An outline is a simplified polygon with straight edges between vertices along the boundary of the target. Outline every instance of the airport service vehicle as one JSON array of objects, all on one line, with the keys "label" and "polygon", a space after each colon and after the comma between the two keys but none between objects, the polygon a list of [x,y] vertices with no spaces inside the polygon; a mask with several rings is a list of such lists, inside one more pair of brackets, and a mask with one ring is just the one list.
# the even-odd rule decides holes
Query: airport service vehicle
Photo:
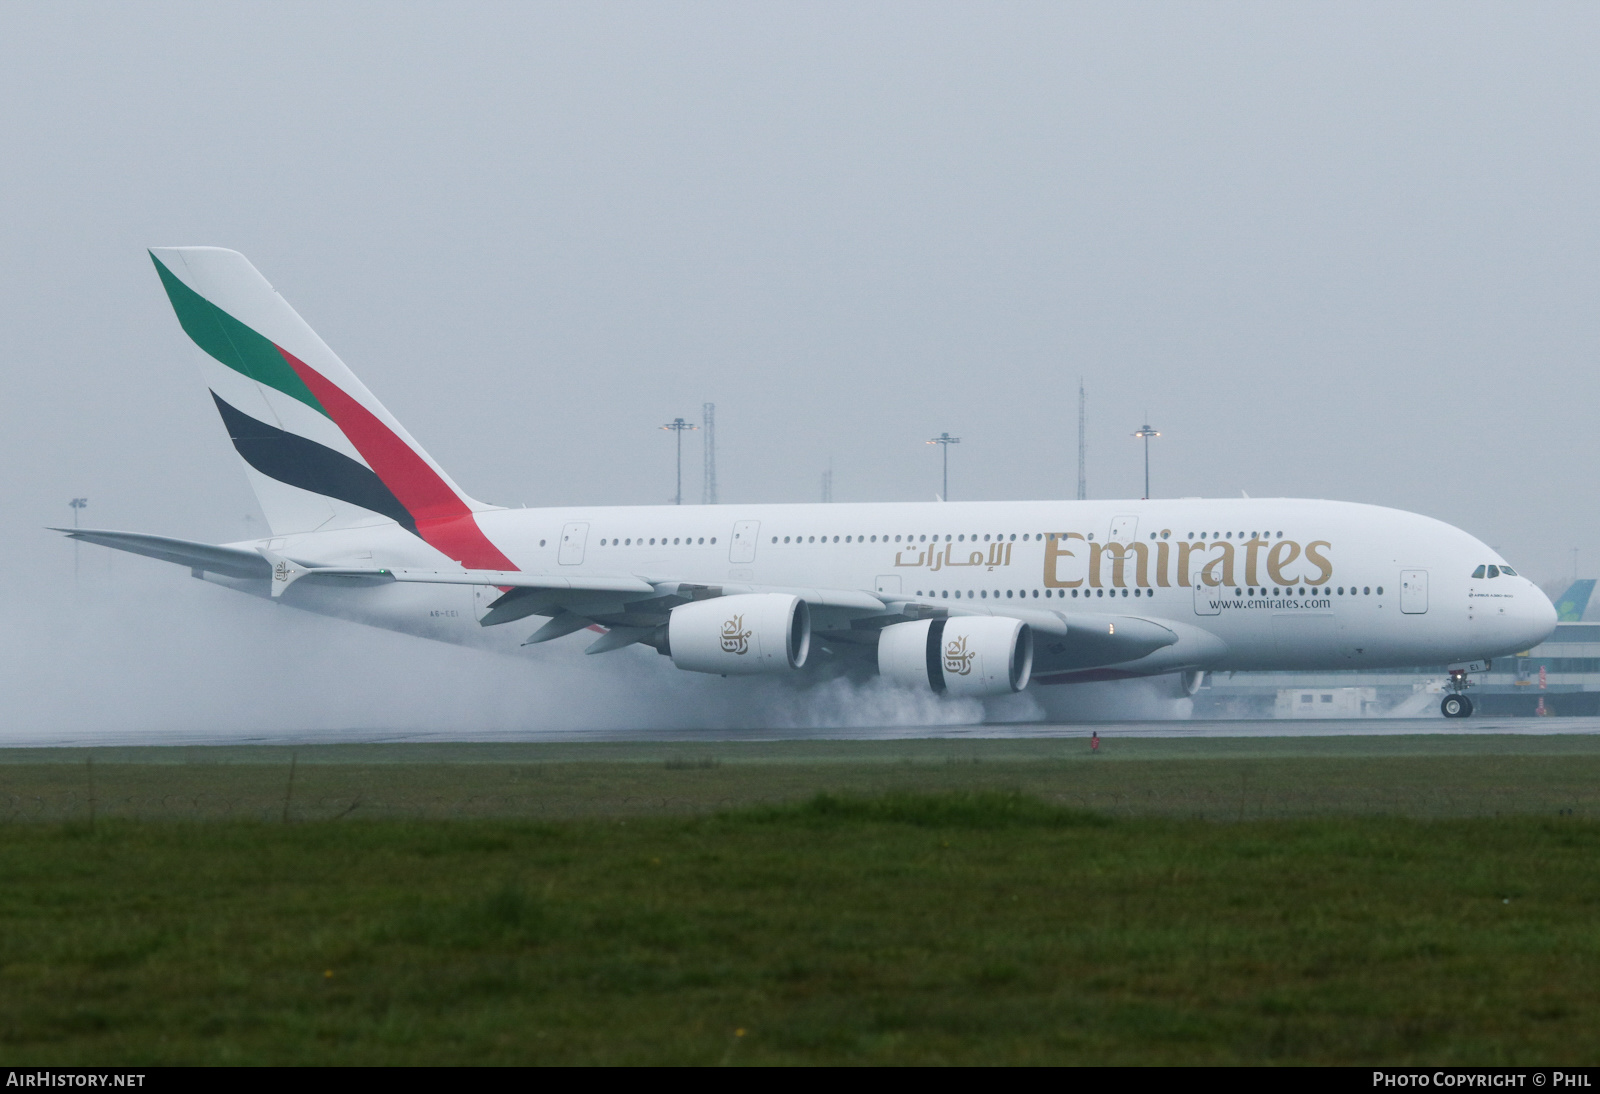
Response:
[{"label": "airport service vehicle", "polygon": [[506,508],[477,501],[460,489],[248,261],[236,251],[184,246],[150,252],[180,324],[194,344],[210,392],[269,525],[267,538],[219,545],[123,531],[59,529],[79,539],[187,566],[195,577],[308,611],[439,640],[514,651],[583,632],[590,655],[647,646],[682,670],[726,676],[760,674],[802,680],[826,673],[879,674],[904,688],[953,696],[1001,696],[1033,687],[1162,675],[1191,695],[1207,671],[1450,665],[1452,686],[1441,707],[1450,718],[1470,716],[1469,675],[1496,657],[1530,648],[1553,632],[1557,613],[1542,592],[1486,546],[1458,528],[1409,512],[1339,501],[1267,499]]}]

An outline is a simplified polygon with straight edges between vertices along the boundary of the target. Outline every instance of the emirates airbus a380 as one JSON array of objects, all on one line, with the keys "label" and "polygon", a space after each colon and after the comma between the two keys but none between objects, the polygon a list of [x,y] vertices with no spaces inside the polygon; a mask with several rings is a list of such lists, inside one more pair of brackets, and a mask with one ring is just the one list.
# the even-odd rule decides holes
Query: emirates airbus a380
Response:
[{"label": "emirates airbus a380", "polygon": [[1554,631],[1556,613],[1545,595],[1488,547],[1459,529],[1415,513],[1342,502],[1275,499],[752,505],[511,509],[478,502],[463,492],[240,253],[215,247],[153,250],[156,268],[267,520],[271,537],[219,546],[133,532],[59,529],[79,539],[188,566],[195,577],[308,611],[444,641],[515,651],[581,632],[591,655],[647,646],[683,670],[722,675],[880,674],[904,688],[956,696],[999,696],[1043,685],[1167,675],[1191,695],[1206,671],[1450,665],[1452,688],[1441,704],[1447,717],[1471,714],[1467,677],[1489,659],[1532,647]]}]

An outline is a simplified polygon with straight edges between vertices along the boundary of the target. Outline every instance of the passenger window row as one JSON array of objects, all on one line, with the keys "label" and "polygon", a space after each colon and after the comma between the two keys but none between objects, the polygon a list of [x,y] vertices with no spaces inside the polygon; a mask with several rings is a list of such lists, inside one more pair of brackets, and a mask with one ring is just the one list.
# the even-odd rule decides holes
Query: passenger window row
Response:
[{"label": "passenger window row", "polygon": [[[943,542],[1039,541],[1054,540],[1062,533],[1008,534],[971,534],[908,534],[898,535],[842,536],[770,536],[771,544],[850,543],[912,543]],[[1238,540],[1284,538],[1284,531],[1274,532],[1237,532]],[[1235,532],[1189,532],[1187,539],[1235,539]],[[1151,541],[1170,539],[1170,530],[1148,533]],[[1096,539],[1095,533],[1088,533],[1084,538],[1091,541]]]},{"label": "passenger window row", "polygon": [[[1316,588],[1273,588],[1270,596],[1326,596],[1384,595],[1383,586],[1341,587],[1327,587],[1320,590]],[[1077,598],[1106,597],[1128,596],[1154,598],[1156,589],[1080,589],[1043,589],[1043,597]],[[917,590],[915,595],[944,599],[953,596],[957,599],[968,598],[988,599],[990,595],[988,590],[931,590]],[[993,598],[1040,598],[1040,589],[1027,590],[994,590]],[[1235,597],[1269,595],[1266,587],[1245,589],[1235,588]]]},{"label": "passenger window row", "polygon": [[[1055,540],[1060,533],[988,534],[958,534],[844,535],[820,536],[786,535],[780,538],[782,544],[874,543],[979,542],[1002,542]],[[717,544],[717,537],[604,537],[599,540],[600,546],[693,545]],[[1149,533],[1149,540],[1167,540],[1171,534],[1169,530]],[[1208,536],[1213,539],[1234,539],[1234,532],[1211,532]],[[1489,576],[1496,576],[1496,571],[1515,574],[1510,568],[1489,566]],[[1250,532],[1249,539],[1274,537],[1272,532],[1258,533]],[[1189,532],[1187,538],[1205,540],[1209,534]],[[1480,566],[1473,576],[1483,578],[1485,567]],[[770,536],[771,544],[779,544],[780,536]],[[1236,534],[1240,540],[1246,540],[1247,534],[1242,531]],[[1091,541],[1097,539],[1093,532],[1084,537]],[[1285,533],[1278,531],[1274,536],[1281,539]]]},{"label": "passenger window row", "polygon": [[[1274,532],[1249,532],[1248,537],[1244,531],[1237,532],[1237,538],[1241,540],[1268,539],[1273,538],[1282,539],[1285,533],[1281,530]],[[1235,532],[1213,532],[1209,534],[1211,539],[1235,539]],[[1197,537],[1195,533],[1189,532],[1187,538],[1192,540],[1197,538],[1203,540],[1208,538],[1206,532],[1200,532]],[[1157,538],[1153,533],[1151,539]],[[1161,538],[1166,538],[1164,532]]]},{"label": "passenger window row", "polygon": [[[782,544],[837,543],[887,543],[963,542],[986,542],[1015,541],[1019,538],[1017,534],[972,534],[919,535],[911,534],[888,536],[839,535],[807,536],[799,535],[781,537]],[[773,544],[780,543],[780,536],[773,535],[769,541]],[[1025,542],[1031,538],[1027,533],[1019,537]],[[1037,538],[1042,540],[1046,537],[1040,533]]]},{"label": "passenger window row", "polygon": [[[989,590],[931,590],[917,590],[915,595],[920,597],[925,595],[930,598],[981,599],[996,598],[1040,598],[1040,589],[1026,590],[993,590],[992,595]],[[1042,596],[1049,598],[1054,596],[1067,597],[1068,590],[1045,589]],[[1153,598],[1156,591],[1149,589],[1132,589],[1132,595]],[[1131,590],[1121,588],[1120,593],[1123,597],[1129,596]],[[1095,590],[1102,597],[1107,595],[1107,589]],[[1115,598],[1120,590],[1111,589],[1109,595]],[[1075,597],[1079,595],[1079,590],[1073,589],[1070,594]],[[1090,591],[1086,589],[1082,591],[1085,598],[1089,597]]]}]

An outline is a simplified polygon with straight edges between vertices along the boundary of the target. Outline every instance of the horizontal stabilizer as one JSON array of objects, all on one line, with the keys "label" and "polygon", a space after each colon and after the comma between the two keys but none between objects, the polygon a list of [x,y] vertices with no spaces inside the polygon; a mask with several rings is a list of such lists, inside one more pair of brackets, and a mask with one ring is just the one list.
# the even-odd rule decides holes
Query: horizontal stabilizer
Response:
[{"label": "horizontal stabilizer", "polygon": [[249,550],[146,534],[95,529],[50,528],[72,538],[189,567],[194,570],[210,572],[233,578],[268,578],[271,574],[271,566],[261,555]]},{"label": "horizontal stabilizer", "polygon": [[390,570],[391,574],[396,581],[424,583],[490,585],[505,588],[521,588],[577,591],[582,592],[652,594],[656,591],[651,584],[639,578],[625,575],[586,575],[566,577],[510,571],[473,570],[456,571]]},{"label": "horizontal stabilizer", "polygon": [[296,574],[295,579],[306,577],[363,579],[414,583],[470,585],[583,592],[653,594],[654,587],[639,578],[611,575],[587,575],[571,578],[511,571],[476,570],[464,571],[435,571],[385,568],[381,567],[311,566]]}]

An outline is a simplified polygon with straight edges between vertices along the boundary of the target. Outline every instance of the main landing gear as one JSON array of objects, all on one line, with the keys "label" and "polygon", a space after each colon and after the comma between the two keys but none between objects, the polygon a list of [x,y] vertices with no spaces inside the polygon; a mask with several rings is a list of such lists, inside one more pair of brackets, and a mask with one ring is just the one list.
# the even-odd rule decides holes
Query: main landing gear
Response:
[{"label": "main landing gear", "polygon": [[1449,672],[1449,683],[1450,693],[1443,698],[1440,705],[1441,712],[1445,718],[1466,718],[1472,715],[1474,708],[1473,702],[1463,693],[1471,685],[1466,667],[1450,667]]}]

